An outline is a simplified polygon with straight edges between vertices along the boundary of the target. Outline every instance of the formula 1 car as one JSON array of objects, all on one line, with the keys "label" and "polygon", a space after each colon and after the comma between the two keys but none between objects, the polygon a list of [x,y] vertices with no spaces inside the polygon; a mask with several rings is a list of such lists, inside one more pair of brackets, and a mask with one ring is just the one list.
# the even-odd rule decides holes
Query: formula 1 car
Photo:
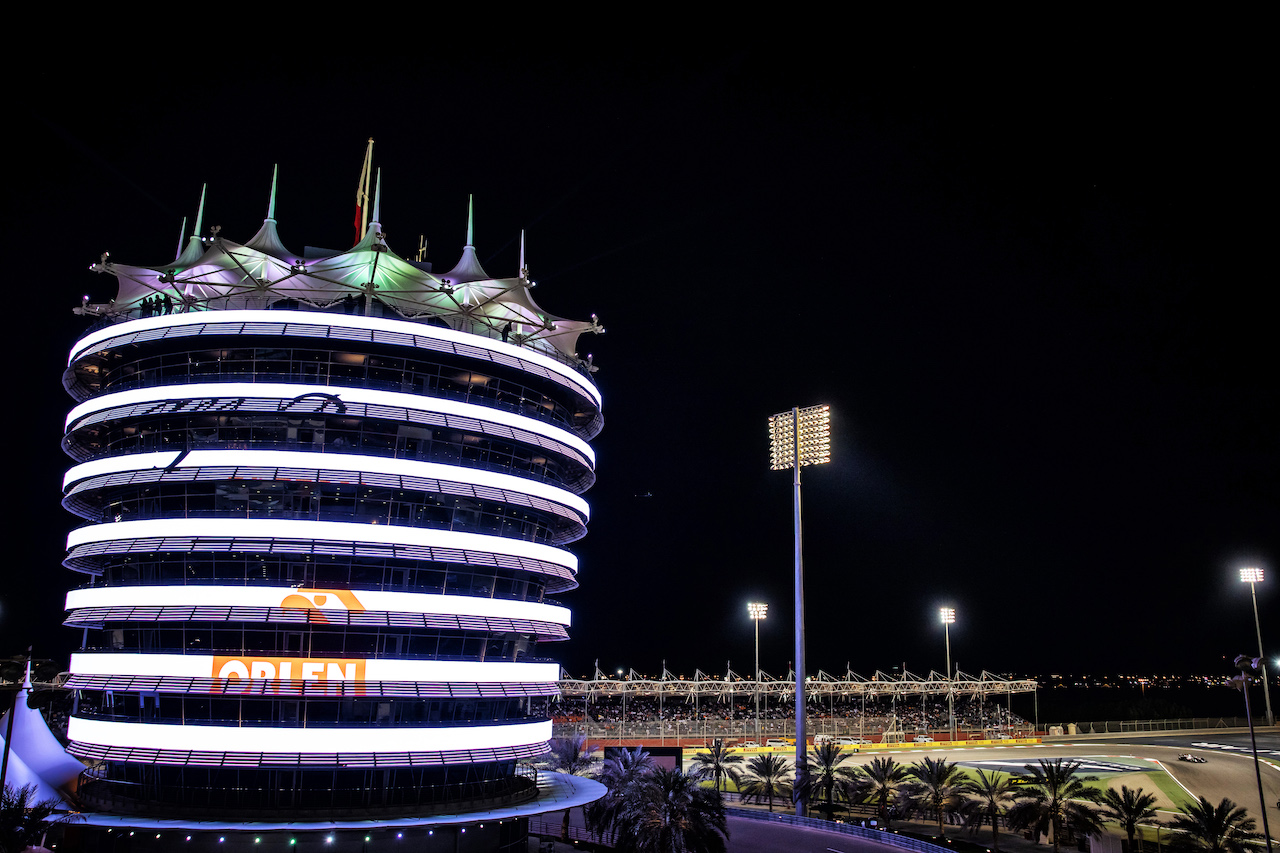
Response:
[{"label": "formula 1 car", "polygon": [[1192,763],[1207,763],[1207,759],[1191,753],[1178,755],[1178,760],[1180,761]]}]

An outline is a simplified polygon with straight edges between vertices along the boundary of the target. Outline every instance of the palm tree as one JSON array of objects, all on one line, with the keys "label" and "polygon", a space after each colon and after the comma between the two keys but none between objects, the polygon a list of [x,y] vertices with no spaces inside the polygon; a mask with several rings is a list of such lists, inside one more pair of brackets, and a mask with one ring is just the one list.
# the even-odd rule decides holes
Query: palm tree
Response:
[{"label": "palm tree", "polygon": [[967,779],[960,787],[962,792],[972,796],[971,807],[966,816],[966,825],[971,827],[975,833],[989,819],[993,834],[992,845],[995,851],[999,852],[998,831],[999,817],[1007,806],[1014,801],[1016,788],[1013,778],[1007,775],[993,772],[989,774],[979,768],[976,779]]},{"label": "palm tree", "polygon": [[867,799],[876,803],[880,817],[885,823],[887,829],[890,825],[888,807],[891,800],[896,800],[899,789],[903,787],[909,777],[907,768],[890,757],[877,757],[860,768],[865,780],[863,783],[864,795]]},{"label": "palm tree", "polygon": [[704,788],[697,777],[684,775],[680,769],[668,770],[659,768],[632,788],[633,795],[626,798],[617,820],[617,837],[615,849],[621,853],[725,853],[728,834],[727,819],[720,790]]},{"label": "palm tree", "polygon": [[721,791],[721,780],[725,779],[725,790],[727,790],[727,781],[732,780],[736,785],[742,773],[739,767],[743,762],[743,756],[724,746],[722,739],[716,738],[712,742],[708,752],[694,752],[690,758],[695,765],[690,775],[702,779],[710,778],[714,780],[716,789]]},{"label": "palm tree", "polygon": [[771,813],[774,797],[783,798],[789,801],[792,795],[791,772],[790,766],[779,754],[763,754],[753,757],[748,763],[748,770],[752,776],[740,784],[741,797],[753,799],[758,803],[763,797],[767,802]]},{"label": "palm tree", "polygon": [[596,779],[607,787],[607,792],[604,797],[588,805],[586,809],[587,827],[599,837],[615,829],[619,817],[627,800],[636,795],[636,787],[646,782],[656,768],[653,758],[641,746],[633,749],[619,749],[605,760]]},{"label": "palm tree", "polygon": [[961,787],[964,782],[965,774],[956,763],[927,757],[909,767],[907,773],[917,781],[908,785],[907,792],[916,806],[932,809],[936,812],[939,836],[945,836],[943,821],[944,813],[957,807],[961,801]]},{"label": "palm tree", "polygon": [[831,819],[834,811],[833,794],[840,779],[848,779],[856,775],[851,768],[842,768],[837,766],[849,758],[849,753],[842,753],[838,744],[828,742],[820,745],[808,754],[808,777],[807,782],[809,794],[806,798],[812,801],[816,795],[823,800],[823,804],[814,808],[825,811],[827,819]]},{"label": "palm tree", "polygon": [[1174,845],[1184,850],[1203,851],[1210,853],[1244,853],[1246,842],[1262,837],[1256,830],[1256,820],[1247,816],[1246,809],[1225,798],[1215,807],[1204,797],[1200,795],[1198,803],[1187,805],[1185,814],[1176,816],[1168,825],[1176,832]]},{"label": "palm tree", "polygon": [[1103,796],[1101,802],[1105,819],[1115,822],[1125,831],[1128,841],[1128,853],[1136,853],[1135,838],[1140,823],[1152,822],[1156,815],[1155,805],[1158,799],[1152,794],[1144,794],[1142,788],[1133,791],[1123,784],[1119,794],[1113,789],[1108,789]]},{"label": "palm tree", "polygon": [[[597,760],[589,748],[587,738],[580,733],[568,737],[552,738],[549,745],[550,749],[548,763],[553,770],[579,776],[591,776],[596,767]],[[570,809],[565,808],[562,829],[562,840],[568,841],[570,821]],[[584,823],[587,818],[586,807],[583,805]]]},{"label": "palm tree", "polygon": [[1102,826],[1097,810],[1091,804],[1100,800],[1100,792],[1083,784],[1099,780],[1096,776],[1076,776],[1082,762],[1059,758],[1039,760],[1038,765],[1026,765],[1020,778],[1025,784],[1020,793],[1020,801],[1007,813],[1011,828],[1025,829],[1033,826],[1051,831],[1055,853],[1059,852],[1060,836],[1063,831],[1082,832],[1102,832]]},{"label": "palm tree", "polygon": [[0,795],[0,851],[16,853],[41,843],[51,824],[69,823],[83,818],[82,814],[57,814],[64,806],[58,799],[35,800],[37,789],[35,785],[17,787],[6,784]]}]

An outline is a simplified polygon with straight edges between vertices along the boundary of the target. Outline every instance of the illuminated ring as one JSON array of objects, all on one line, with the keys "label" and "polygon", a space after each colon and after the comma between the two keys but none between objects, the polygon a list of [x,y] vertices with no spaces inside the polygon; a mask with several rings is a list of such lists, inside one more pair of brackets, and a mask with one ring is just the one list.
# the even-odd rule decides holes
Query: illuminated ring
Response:
[{"label": "illuminated ring", "polygon": [[[260,586],[180,585],[153,586],[95,587],[71,590],[66,597],[66,609],[95,608],[129,609],[162,607],[225,610],[231,608],[296,611],[304,622],[310,616],[320,622],[367,613],[385,615],[430,615],[515,620],[570,625],[570,611],[564,607],[537,602],[440,594]],[[361,624],[353,619],[347,624]]]},{"label": "illuminated ring", "polygon": [[[291,405],[295,399],[314,391],[334,392],[331,386],[313,386],[285,383],[197,383],[140,388],[102,395],[75,406],[66,417],[65,425],[68,432],[114,417],[135,417],[161,413],[250,412],[255,414],[298,415],[322,413],[330,401],[321,400],[316,412],[295,410]],[[572,432],[532,418],[481,405],[413,394],[358,388],[342,388],[336,393],[352,417],[382,416],[402,420],[476,431],[478,423],[491,426],[485,433],[522,441],[521,431],[570,448],[584,459],[588,468],[594,468],[595,455],[588,443]],[[124,410],[117,415],[110,412],[114,409]]]},{"label": "illuminated ring", "polygon": [[357,330],[367,342],[405,346],[438,352],[444,347],[446,352],[487,360],[568,384],[600,407],[601,397],[599,390],[574,369],[536,351],[437,326],[379,318],[322,314],[315,312],[271,311],[269,320],[264,320],[261,310],[198,312],[130,320],[89,334],[73,345],[68,365],[92,352],[151,340],[200,335],[261,335],[273,337],[299,337],[315,341],[317,330],[326,330],[321,339],[353,340],[351,333],[335,334],[336,329]]},{"label": "illuminated ring", "polygon": [[[101,544],[109,551],[142,550],[176,550],[179,543],[193,543],[199,539],[242,540],[235,549],[253,551],[256,543],[267,544],[284,541],[314,542],[320,540],[342,543],[436,548],[451,551],[465,551],[537,561],[558,565],[576,574],[578,560],[571,552],[542,544],[490,535],[384,525],[285,519],[178,518],[114,522],[77,528],[68,535],[67,550],[72,551],[82,546]],[[172,540],[167,549],[166,540]]]},{"label": "illuminated ring", "polygon": [[[202,449],[189,451],[184,457],[180,450],[106,457],[73,466],[64,476],[63,492],[74,493],[89,479],[103,480],[97,488],[140,482],[191,479],[190,470],[233,468],[273,469],[256,478],[308,482],[350,482],[362,475],[371,475],[369,485],[374,477],[394,477],[398,479],[384,484],[399,488],[413,488],[404,481],[420,480],[435,484],[436,488],[428,490],[426,482],[421,487],[423,491],[446,493],[445,484],[496,490],[503,493],[500,499],[511,504],[511,494],[521,495],[536,508],[538,501],[561,505],[579,515],[584,525],[589,518],[589,506],[585,500],[569,491],[547,483],[496,472],[437,463],[350,454],[273,450],[223,450]],[[118,476],[126,473],[141,475],[127,480]]]}]

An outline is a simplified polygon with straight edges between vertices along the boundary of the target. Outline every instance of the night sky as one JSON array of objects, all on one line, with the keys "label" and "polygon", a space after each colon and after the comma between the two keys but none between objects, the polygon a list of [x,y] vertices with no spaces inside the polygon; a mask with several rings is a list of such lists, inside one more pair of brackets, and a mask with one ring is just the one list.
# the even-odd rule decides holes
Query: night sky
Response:
[{"label": "night sky", "polygon": [[762,41],[687,56],[641,49],[559,61],[555,50],[478,63],[427,60],[226,62],[199,71],[170,67],[148,51],[103,56],[70,71],[55,64],[26,68],[13,128],[28,156],[10,159],[6,246],[14,398],[10,399],[10,548],[0,600],[0,653],[65,658],[78,636],[61,625],[63,593],[81,577],[59,566],[73,517],[60,508],[62,418],[72,404],[59,383],[67,352],[87,323],[70,312],[84,294],[109,299],[115,279],[86,271],[105,249],[120,263],[161,264],[174,257],[183,216],[194,217],[202,183],[209,182],[205,222],[238,243],[252,237],[265,215],[273,163],[281,167],[276,219],[286,246],[349,247],[354,193],[367,137],[383,172],[382,221],[392,250],[409,257],[425,233],[437,272],[453,267],[465,238],[467,193],[475,193],[475,245],[490,275],[515,275],[519,229],[526,229],[534,295],[549,312],[581,320],[596,312],[608,334],[579,341],[594,356],[606,408],[589,536],[573,547],[582,561],[571,642],[546,649],[576,674],[620,668],[751,672],[754,642],[747,601],[772,605],[761,631],[761,667],[782,676],[791,660],[791,475],[768,470],[766,417],[795,405],[832,406],[834,463],[804,471],[809,669],[945,669],[939,605],[957,608],[951,654],[965,672],[1229,672],[1229,658],[1257,646],[1242,564],[1267,568],[1258,603],[1272,659],[1280,655],[1280,468],[1272,263],[1272,137],[1250,87],[1262,60],[1093,54],[1014,65],[802,57]]}]

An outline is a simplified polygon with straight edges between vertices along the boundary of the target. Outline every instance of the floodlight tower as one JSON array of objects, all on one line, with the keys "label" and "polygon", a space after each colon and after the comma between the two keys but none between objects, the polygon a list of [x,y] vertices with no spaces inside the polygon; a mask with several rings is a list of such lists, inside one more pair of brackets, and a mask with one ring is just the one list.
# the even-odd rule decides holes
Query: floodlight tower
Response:
[{"label": "floodlight tower", "polygon": [[1240,580],[1250,584],[1258,644],[1258,648],[1264,692],[1265,708],[1267,725],[1271,726],[1275,724],[1269,693],[1268,679],[1262,642],[1256,597],[1256,583],[1262,582],[1264,578],[1263,569],[1258,567],[1240,568]]},{"label": "floodlight tower", "polygon": [[948,685],[949,731],[949,740],[954,742],[956,734],[954,712],[954,700],[949,643],[949,626],[955,622],[955,608],[941,607],[940,612],[940,619],[944,626],[944,633],[946,645],[946,661]]},{"label": "floodlight tower", "polygon": [[801,504],[801,470],[803,466],[828,463],[830,459],[830,406],[821,405],[801,409],[797,408],[769,417],[772,470],[793,469],[795,641],[795,692],[796,712],[795,799],[797,816],[804,816],[806,802],[807,760],[805,686],[803,574]]},{"label": "floodlight tower", "polygon": [[760,678],[759,649],[759,622],[767,617],[768,603],[748,603],[747,607],[749,615],[755,626],[755,677],[756,735],[757,743],[760,737]]}]

